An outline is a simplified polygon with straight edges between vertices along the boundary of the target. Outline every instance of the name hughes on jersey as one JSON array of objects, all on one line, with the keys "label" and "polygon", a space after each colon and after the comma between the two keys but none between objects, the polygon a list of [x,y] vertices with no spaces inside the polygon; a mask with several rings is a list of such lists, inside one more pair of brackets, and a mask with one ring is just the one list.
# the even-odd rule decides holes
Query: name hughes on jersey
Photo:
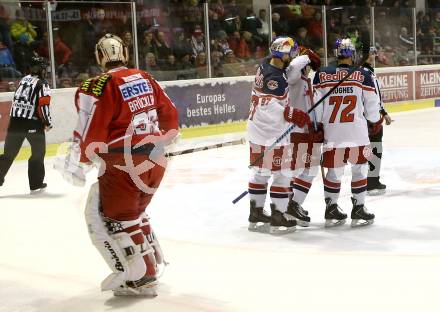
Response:
[{"label": "name hughes on jersey", "polygon": [[353,93],[353,87],[340,87],[336,88],[333,92],[335,94],[340,94]]}]

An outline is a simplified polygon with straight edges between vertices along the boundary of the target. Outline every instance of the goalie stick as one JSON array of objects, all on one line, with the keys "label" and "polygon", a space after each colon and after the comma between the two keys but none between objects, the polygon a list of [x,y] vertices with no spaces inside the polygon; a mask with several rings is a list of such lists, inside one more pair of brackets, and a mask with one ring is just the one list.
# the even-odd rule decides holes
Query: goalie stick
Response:
[{"label": "goalie stick", "polygon": [[241,144],[245,144],[245,139],[241,138],[243,139],[239,139],[222,143],[215,144],[201,147],[186,149],[181,151],[171,152],[165,154],[166,157],[172,157],[181,155],[186,154],[207,150],[224,147],[228,146],[232,146]]},{"label": "goalie stick", "polygon": [[[319,100],[306,112],[309,114],[314,111],[317,106],[319,105],[332,94],[334,90],[347,80],[353,73],[361,68],[361,65],[357,65],[351,70],[334,86]],[[288,135],[297,125],[293,124],[287,128],[284,133],[279,136],[275,141],[275,142],[262,152],[260,156],[251,163],[248,167],[251,168],[256,164],[262,159],[263,159],[266,153],[274,149],[276,145]],[[235,204],[248,194],[248,191],[246,190],[233,200],[232,203]]]}]

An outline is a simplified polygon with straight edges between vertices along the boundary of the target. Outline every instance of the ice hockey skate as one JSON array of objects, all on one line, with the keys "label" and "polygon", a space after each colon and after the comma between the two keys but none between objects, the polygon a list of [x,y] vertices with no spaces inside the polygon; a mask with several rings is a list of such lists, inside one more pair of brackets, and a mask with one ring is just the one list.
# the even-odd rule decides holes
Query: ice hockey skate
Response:
[{"label": "ice hockey skate", "polygon": [[34,189],[30,191],[31,196],[32,195],[36,195],[42,193],[46,190],[47,186],[47,184],[45,183],[43,183],[40,188]]},{"label": "ice hockey skate", "polygon": [[377,196],[382,195],[386,193],[386,185],[381,183],[379,180],[379,178],[368,178],[367,191],[367,195],[372,196]]},{"label": "ice hockey skate", "polygon": [[[157,297],[157,281],[155,277],[151,277],[141,282],[133,282],[127,281],[125,285],[122,285],[118,288],[113,291],[114,296],[132,296],[153,297]],[[139,283],[143,285],[138,286]]]},{"label": "ice hockey skate", "polygon": [[347,216],[337,204],[332,204],[330,198],[326,198],[325,200],[326,204],[325,217],[326,221],[325,223],[325,227],[332,227],[341,225],[345,224],[347,217]]},{"label": "ice hockey skate", "polygon": [[351,220],[352,218],[351,226],[353,227],[364,226],[369,225],[374,223],[374,221],[375,215],[373,214],[368,212],[365,206],[366,205],[355,205],[357,204],[357,200],[353,198],[351,198],[353,204],[353,208],[351,214]]},{"label": "ice hockey skate", "polygon": [[273,204],[271,204],[271,210],[272,212],[270,224],[270,234],[279,235],[291,233],[295,231],[296,231],[296,227],[297,223],[296,219],[291,215],[288,212],[284,213],[276,209],[276,206]]},{"label": "ice hockey skate", "polygon": [[250,202],[250,214],[248,220],[249,221],[249,225],[248,230],[254,232],[261,232],[265,233],[269,232],[269,228],[271,219],[272,218],[264,213],[264,208],[262,207],[256,207],[256,203],[253,199]]},{"label": "ice hockey skate", "polygon": [[290,199],[289,202],[288,206],[287,213],[293,216],[296,220],[298,225],[302,227],[308,227],[310,222],[310,217],[309,217],[304,213],[304,209],[302,209],[301,205],[292,199]]}]

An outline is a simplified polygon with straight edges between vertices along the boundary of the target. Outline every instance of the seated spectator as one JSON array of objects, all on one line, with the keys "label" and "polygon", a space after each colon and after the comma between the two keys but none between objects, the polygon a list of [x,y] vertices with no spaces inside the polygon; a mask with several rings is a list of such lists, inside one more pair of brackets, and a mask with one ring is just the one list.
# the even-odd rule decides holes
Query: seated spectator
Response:
[{"label": "seated spectator", "polygon": [[153,44],[157,53],[156,55],[158,59],[163,60],[167,58],[167,57],[171,52],[169,45],[166,41],[164,32],[160,31],[158,31],[154,37],[153,42]]},{"label": "seated spectator", "polygon": [[[61,65],[66,65],[70,60],[72,55],[72,51],[62,40],[58,32],[55,29],[53,33],[54,37],[54,54],[56,65],[57,67]],[[37,49],[37,54],[49,60],[48,34],[47,30],[43,35],[43,39]]]},{"label": "seated spectator", "polygon": [[188,54],[183,55],[181,59],[180,60],[180,65],[181,69],[185,70],[186,69],[190,69],[195,67],[191,61],[191,54],[187,53]]},{"label": "seated spectator", "polygon": [[224,6],[226,14],[231,14],[233,16],[239,16],[240,12],[239,8],[236,3],[236,0],[230,0],[228,4]]},{"label": "seated spectator", "polygon": [[223,59],[224,53],[223,53],[219,51],[213,51],[211,54],[211,61],[212,73],[213,77],[222,77],[224,76],[223,69]]},{"label": "seated spectator", "polygon": [[145,65],[146,71],[150,72],[159,71],[160,69],[160,68],[157,63],[156,57],[157,56],[153,53],[150,52],[146,54],[145,61],[146,67]]},{"label": "seated spectator", "polygon": [[209,9],[209,15],[212,16],[213,16],[214,13],[218,15],[218,17],[222,17],[225,13],[225,9],[223,5],[223,1],[221,0],[215,0],[210,4]]},{"label": "seated spectator", "polygon": [[261,26],[258,29],[257,27],[258,34],[262,37],[265,42],[268,42],[269,40],[269,26],[267,21],[266,20],[266,10],[264,9],[260,9],[258,19]]},{"label": "seated spectator", "polygon": [[0,66],[3,67],[15,67],[15,64],[11,53],[8,47],[1,41],[0,42]]},{"label": "seated spectator", "polygon": [[206,53],[204,52],[200,52],[197,56],[195,62],[196,67],[203,67],[207,65],[206,60]]},{"label": "seated spectator", "polygon": [[212,15],[209,20],[209,28],[210,34],[214,34],[217,30],[221,29],[221,24],[218,13],[217,12],[213,12]]},{"label": "seated spectator", "polygon": [[104,9],[101,8],[96,11],[96,20],[93,24],[93,26],[98,37],[99,39],[107,33],[114,33],[114,29],[113,25],[110,20],[106,19],[106,14]]},{"label": "seated spectator", "polygon": [[161,69],[167,71],[176,71],[180,69],[180,68],[177,62],[176,63],[176,58],[173,54],[169,54],[167,58],[165,63],[162,65]]},{"label": "seated spectator", "polygon": [[174,34],[171,48],[172,52],[176,57],[179,61],[184,55],[188,54],[192,54],[192,47],[190,39],[186,38],[184,32],[180,30],[175,33]]},{"label": "seated spectator", "polygon": [[186,0],[184,1],[183,2],[183,17],[184,21],[185,29],[188,30],[194,27],[194,25],[199,25],[203,23],[203,6],[199,4],[199,0]]},{"label": "seated spectator", "polygon": [[317,11],[316,11],[313,18],[309,23],[307,29],[308,35],[309,33],[310,38],[316,40],[320,42],[322,41],[323,32],[322,21],[322,16],[321,12]]},{"label": "seated spectator", "polygon": [[33,47],[28,43],[19,41],[15,43],[13,53],[13,58],[15,62],[16,66],[16,67],[20,72],[25,73],[28,71],[28,63],[32,56],[34,56]]},{"label": "seated spectator", "polygon": [[193,53],[193,57],[195,58],[199,53],[204,52],[205,52],[205,46],[203,33],[200,27],[196,27],[196,28],[193,33],[191,40],[191,42]]},{"label": "seated spectator", "polygon": [[121,38],[126,46],[127,46],[129,55],[128,67],[133,68],[134,66],[134,61],[133,40],[132,35],[130,31],[124,31],[121,37]]},{"label": "seated spectator", "polygon": [[435,17],[432,19],[431,24],[431,28],[433,28],[435,30],[436,36],[440,36],[440,11],[439,11],[437,13],[436,11]]},{"label": "seated spectator", "polygon": [[153,33],[150,31],[145,31],[143,34],[143,38],[140,40],[138,50],[140,59],[146,59],[147,52],[148,53],[152,53],[157,56],[157,51],[155,46],[153,43]]},{"label": "seated spectator", "polygon": [[243,20],[241,30],[250,32],[253,36],[258,36],[258,28],[261,28],[261,24],[259,20],[260,19],[257,19],[255,14],[253,10],[251,8],[246,10],[246,16]]},{"label": "seated spectator", "polygon": [[21,77],[21,73],[15,68],[15,64],[10,51],[9,48],[0,41],[0,78],[19,78]]},{"label": "seated spectator", "polygon": [[229,51],[226,51],[225,58],[225,62],[223,63],[227,64],[239,63],[237,62],[239,62],[236,57],[233,51],[231,50],[227,50]]},{"label": "seated spectator", "polygon": [[408,31],[406,27],[401,27],[399,35],[399,42],[400,46],[404,49],[409,49],[413,47],[414,43],[414,39],[413,37],[408,35]]},{"label": "seated spectator", "polygon": [[300,27],[297,32],[297,36],[295,38],[299,45],[302,46],[309,48],[312,48],[312,42],[310,38],[308,36],[308,32],[306,28],[304,27]]},{"label": "seated spectator", "polygon": [[288,31],[287,30],[287,26],[285,22],[281,20],[280,19],[280,14],[276,12],[275,11],[272,15],[272,28],[274,32],[275,32],[277,36],[283,36],[287,35]]},{"label": "seated spectator", "polygon": [[[241,40],[241,35],[239,31],[236,31],[229,37],[228,42],[229,48],[236,54],[238,52]],[[226,51],[224,53],[226,56]]]},{"label": "seated spectator", "polygon": [[221,25],[221,28],[226,31],[226,32],[229,36],[236,31],[240,31],[241,27],[240,17],[237,15],[233,16],[230,12],[228,12],[225,17]]},{"label": "seated spectator", "polygon": [[10,32],[10,28],[5,16],[1,16],[1,13],[0,15],[0,41],[2,41],[4,45],[8,47],[10,49],[12,49],[13,46],[11,37]]},{"label": "seated spectator", "polygon": [[207,68],[206,53],[204,52],[200,52],[197,56],[195,62],[197,73],[198,78],[203,78],[207,77]]},{"label": "seated spectator", "polygon": [[251,32],[243,31],[239,45],[236,55],[239,59],[247,60],[252,57],[253,52],[252,49],[254,45]]},{"label": "seated spectator", "polygon": [[10,30],[13,41],[18,41],[24,44],[32,44],[37,36],[37,32],[35,30],[33,25],[29,22],[26,19],[23,12],[20,10],[16,10],[16,17],[17,19],[12,22]]},{"label": "seated spectator", "polygon": [[215,41],[214,39],[214,42],[212,50],[215,51],[220,51],[223,55],[225,51],[230,49],[228,41],[228,37],[225,31],[224,30],[220,30],[217,34],[217,37]]}]

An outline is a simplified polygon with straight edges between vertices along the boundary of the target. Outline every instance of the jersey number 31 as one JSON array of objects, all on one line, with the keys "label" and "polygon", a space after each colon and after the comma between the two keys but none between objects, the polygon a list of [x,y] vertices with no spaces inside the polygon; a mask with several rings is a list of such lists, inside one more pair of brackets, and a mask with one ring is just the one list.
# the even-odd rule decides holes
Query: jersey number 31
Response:
[{"label": "jersey number 31", "polygon": [[341,104],[345,106],[342,110],[340,114],[339,122],[341,123],[354,122],[354,113],[352,112],[356,107],[357,97],[354,95],[348,95],[346,96],[331,96],[329,99],[329,105],[334,105],[332,113],[329,120],[329,123],[333,123],[335,122],[341,108]]}]

